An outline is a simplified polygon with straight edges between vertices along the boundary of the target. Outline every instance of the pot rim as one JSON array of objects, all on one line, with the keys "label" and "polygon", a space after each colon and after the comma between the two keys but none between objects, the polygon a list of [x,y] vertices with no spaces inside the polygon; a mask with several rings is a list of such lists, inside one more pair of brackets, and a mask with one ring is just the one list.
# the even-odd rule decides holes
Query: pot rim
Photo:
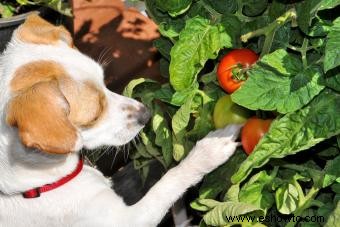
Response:
[{"label": "pot rim", "polygon": [[27,13],[20,14],[9,18],[0,18],[0,28],[4,28],[14,26],[19,24],[23,22],[29,15],[34,14],[41,14],[42,12],[42,8],[39,8],[39,9],[27,12]]}]

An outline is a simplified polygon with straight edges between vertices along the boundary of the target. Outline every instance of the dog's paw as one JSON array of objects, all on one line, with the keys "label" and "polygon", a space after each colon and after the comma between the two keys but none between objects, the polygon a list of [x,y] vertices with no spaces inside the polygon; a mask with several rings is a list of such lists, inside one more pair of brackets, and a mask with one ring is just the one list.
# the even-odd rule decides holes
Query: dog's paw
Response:
[{"label": "dog's paw", "polygon": [[239,144],[238,142],[235,142],[239,134],[242,125],[232,124],[225,128],[210,132],[207,136],[202,139],[203,140],[198,141],[195,147],[187,157],[190,162],[197,167],[197,164],[203,173],[207,173],[211,171],[228,160],[231,155],[235,152],[236,148]]}]

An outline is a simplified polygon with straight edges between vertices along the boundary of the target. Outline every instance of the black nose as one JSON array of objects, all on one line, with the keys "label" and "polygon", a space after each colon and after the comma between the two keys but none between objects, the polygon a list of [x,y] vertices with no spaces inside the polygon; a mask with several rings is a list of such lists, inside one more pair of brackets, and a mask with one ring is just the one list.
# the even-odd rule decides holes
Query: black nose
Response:
[{"label": "black nose", "polygon": [[149,110],[144,106],[143,106],[138,110],[137,115],[137,120],[139,124],[143,125],[147,124],[151,117],[151,114]]}]

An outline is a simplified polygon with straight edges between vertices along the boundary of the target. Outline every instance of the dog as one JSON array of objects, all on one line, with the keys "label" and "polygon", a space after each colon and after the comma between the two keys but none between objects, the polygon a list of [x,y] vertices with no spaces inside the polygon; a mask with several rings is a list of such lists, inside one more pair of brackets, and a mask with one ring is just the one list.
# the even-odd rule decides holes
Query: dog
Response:
[{"label": "dog", "polygon": [[31,15],[14,32],[10,42],[0,58],[0,218],[0,227],[77,227],[156,226],[172,205],[189,187],[199,182],[203,176],[228,160],[239,144],[235,141],[240,129],[240,125],[231,125],[226,128],[212,132],[198,142],[184,160],[165,174],[148,192],[141,200],[128,207],[123,201],[111,188],[111,182],[96,169],[83,164],[79,152],[82,148],[93,149],[102,146],[120,146],[132,140],[145,125],[151,116],[143,104],[135,100],[113,93],[105,87],[103,70],[98,63],[78,51],[74,46],[70,33],[63,26],[55,26],[36,15]]}]

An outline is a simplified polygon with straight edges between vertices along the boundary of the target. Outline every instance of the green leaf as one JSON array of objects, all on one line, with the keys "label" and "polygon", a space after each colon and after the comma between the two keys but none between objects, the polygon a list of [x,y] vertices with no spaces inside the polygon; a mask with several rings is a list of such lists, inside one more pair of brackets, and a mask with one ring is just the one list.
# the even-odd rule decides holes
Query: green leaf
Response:
[{"label": "green leaf", "polygon": [[329,161],[327,161],[325,168],[325,174],[322,187],[326,187],[330,185],[334,182],[335,182],[338,177],[340,177],[340,167],[339,169],[340,163],[340,156],[338,156],[334,159]]},{"label": "green leaf", "polygon": [[170,82],[176,91],[179,91],[187,89],[195,82],[197,75],[203,67],[208,59],[215,59],[220,49],[224,47],[231,47],[231,40],[225,31],[222,25],[212,25],[210,21],[200,17],[196,17],[186,21],[186,27],[181,31],[179,39],[171,50],[171,59],[169,73],[170,71]]},{"label": "green leaf", "polygon": [[244,159],[245,161],[246,156],[244,152],[240,150],[237,150],[233,156],[226,163],[222,165],[212,172],[205,177],[201,186],[199,190],[199,198],[215,198],[217,195],[231,186],[230,177],[237,171],[240,164]]},{"label": "green leaf", "polygon": [[300,28],[305,34],[309,34],[309,29],[313,19],[315,18],[318,11],[326,9],[330,9],[335,7],[340,4],[340,0],[310,0],[306,1],[302,1],[298,3],[296,8],[297,10],[297,21]]},{"label": "green leaf", "polygon": [[243,5],[243,8],[242,12],[247,16],[257,16],[264,12],[266,9],[268,5],[268,0],[244,0],[242,1]]},{"label": "green leaf", "polygon": [[244,185],[241,189],[239,194],[239,198],[240,202],[244,202],[255,206],[260,208],[265,211],[270,208],[273,204],[274,202],[274,198],[270,189],[270,185],[275,177],[276,173],[273,175],[268,175],[265,171],[261,171],[255,175],[252,176]]},{"label": "green leaf", "polygon": [[225,29],[227,34],[230,36],[232,44],[233,47],[237,47],[240,46],[240,40],[242,23],[241,22],[238,18],[238,17],[232,14],[228,14],[224,13],[222,16],[221,21],[222,22],[220,22]]},{"label": "green leaf", "polygon": [[311,36],[326,36],[331,29],[332,25],[333,24],[329,21],[320,19],[321,18],[315,18],[315,21],[317,21],[312,24],[315,24],[311,27],[308,35]]},{"label": "green leaf", "polygon": [[312,101],[309,105],[302,109],[292,113],[287,114],[273,122],[267,134],[259,142],[251,154],[241,165],[237,173],[232,176],[232,183],[239,183],[249,175],[253,168],[257,168],[262,166],[272,158],[281,158],[298,152],[307,149],[324,140],[340,133],[340,104],[340,95],[330,90],[325,90]]},{"label": "green leaf", "polygon": [[191,207],[196,210],[201,211],[207,211],[212,209],[216,206],[222,203],[212,199],[200,199],[200,198],[190,203],[190,205]]},{"label": "green leaf", "polygon": [[13,15],[15,12],[15,8],[12,6],[8,4],[6,4],[0,3],[0,16],[3,18],[8,18],[12,16],[13,16]]},{"label": "green leaf", "polygon": [[156,135],[155,142],[155,144],[161,147],[163,158],[167,167],[171,165],[172,159],[172,140],[171,133],[169,129],[168,124],[165,118],[162,109],[158,106],[160,105],[155,105],[152,121],[152,127]]},{"label": "green leaf", "polygon": [[159,68],[161,76],[165,78],[169,78],[169,68],[170,62],[164,58],[161,58],[159,62],[159,66],[160,64]]},{"label": "green leaf", "polygon": [[206,213],[203,217],[204,221],[207,225],[216,226],[221,226],[228,225],[234,223],[252,222],[251,221],[248,216],[240,216],[255,212],[260,213],[258,214],[263,215],[263,213],[260,209],[253,205],[248,204],[239,202],[223,202],[216,206],[210,211]]},{"label": "green leaf", "polygon": [[175,114],[172,119],[173,139],[173,156],[176,161],[178,161],[182,159],[187,153],[188,152],[184,144],[186,144],[185,138],[186,132],[186,128],[189,122],[191,111],[191,106],[193,101],[194,95],[191,95],[186,101],[178,110]]},{"label": "green leaf", "polygon": [[213,0],[207,0],[207,1],[211,6],[211,7],[219,13],[224,14],[230,13],[234,13],[237,9],[237,5],[238,5],[236,0],[217,0],[219,1]]},{"label": "green leaf", "polygon": [[[49,6],[47,7],[51,8],[56,11],[67,16],[72,16],[72,11],[70,6],[68,2],[67,1],[57,0],[44,0],[40,1],[38,0],[37,3],[37,4],[42,5]],[[29,2],[28,0],[27,2]]]},{"label": "green leaf", "polygon": [[[226,193],[223,199],[223,201],[230,202],[239,202],[239,198],[240,186],[239,184],[234,184],[236,185],[231,185],[227,192]],[[229,180],[230,182],[230,179]]]},{"label": "green leaf", "polygon": [[276,205],[279,212],[283,214],[291,214],[297,208],[298,204],[299,197],[298,196],[298,191],[294,185],[290,183],[285,183],[277,189],[275,195]]},{"label": "green leaf", "polygon": [[334,8],[339,5],[340,5],[340,0],[321,0],[321,4],[319,8],[319,10],[330,9]]},{"label": "green leaf", "polygon": [[275,110],[281,113],[285,113],[292,112],[301,108],[313,99],[325,86],[319,84],[322,73],[318,66],[311,66],[304,70],[301,67],[301,62],[284,50],[280,49],[272,53],[263,57],[248,73],[249,77],[245,83],[235,92],[232,95],[232,100],[238,104],[252,110]]},{"label": "green leaf", "polygon": [[175,17],[184,13],[188,10],[192,2],[192,0],[156,0],[155,2],[157,7],[162,11],[167,12],[173,17]]},{"label": "green leaf", "polygon": [[324,80],[324,84],[328,87],[337,91],[340,92],[340,73],[338,73],[338,74],[330,76],[331,77],[326,77]]},{"label": "green leaf", "polygon": [[340,65],[340,52],[339,48],[340,42],[340,17],[334,21],[330,31],[327,37],[327,41],[325,51],[324,67],[324,71],[326,72]]},{"label": "green leaf", "polygon": [[124,89],[122,94],[127,97],[133,97],[134,91],[135,88],[140,85],[144,83],[157,83],[156,81],[148,79],[142,78],[138,78],[140,79],[135,79],[129,82],[129,83]]},{"label": "green leaf", "polygon": [[334,192],[338,194],[340,194],[340,183],[336,183],[331,186],[331,187]]},{"label": "green leaf", "polygon": [[153,43],[153,44],[162,55],[164,57],[169,61],[170,61],[170,51],[172,47],[172,45],[171,41],[163,37],[162,37],[158,39],[156,39]]},{"label": "green leaf", "polygon": [[338,226],[338,225],[340,222],[340,201],[338,201],[336,207],[328,218],[328,219],[325,225],[323,226],[327,227],[331,227]]}]

